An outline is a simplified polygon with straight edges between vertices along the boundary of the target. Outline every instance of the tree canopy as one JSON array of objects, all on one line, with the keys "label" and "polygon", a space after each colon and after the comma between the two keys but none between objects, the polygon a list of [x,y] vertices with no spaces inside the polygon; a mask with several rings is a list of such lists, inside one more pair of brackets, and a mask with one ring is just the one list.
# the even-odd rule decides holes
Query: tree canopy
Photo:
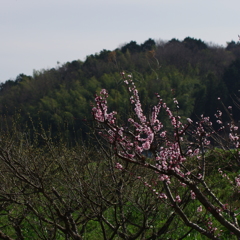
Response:
[{"label": "tree canopy", "polygon": [[55,68],[38,71],[34,71],[33,76],[28,76],[20,73],[15,80],[8,80],[0,85],[0,115],[12,116],[16,111],[20,111],[25,122],[30,114],[33,121],[41,120],[44,126],[50,126],[56,130],[59,124],[65,122],[69,129],[76,131],[86,129],[84,119],[92,119],[89,110],[94,99],[95,92],[102,88],[106,88],[112,93],[108,105],[125,114],[128,108],[126,101],[126,89],[121,81],[120,72],[125,71],[132,74],[136,82],[140,95],[146,105],[153,105],[155,100],[153,96],[157,92],[170,104],[173,97],[177,98],[181,106],[181,115],[195,117],[201,114],[213,115],[216,109],[216,99],[219,97],[231,104],[233,94],[237,95],[240,84],[240,73],[239,69],[240,55],[240,43],[229,42],[226,48],[219,46],[208,45],[200,39],[187,37],[182,41],[175,39],[157,42],[150,38],[142,44],[132,41],[113,51],[104,49],[98,53],[88,56],[84,62],[76,60],[59,65]]}]

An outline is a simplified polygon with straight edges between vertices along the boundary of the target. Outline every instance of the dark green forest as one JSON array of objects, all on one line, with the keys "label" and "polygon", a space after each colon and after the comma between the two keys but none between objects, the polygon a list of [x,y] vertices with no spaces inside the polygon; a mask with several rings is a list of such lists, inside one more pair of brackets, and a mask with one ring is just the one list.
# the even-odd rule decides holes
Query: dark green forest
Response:
[{"label": "dark green forest", "polygon": [[[238,89],[240,89],[240,44],[233,41],[229,42],[226,48],[212,44],[206,44],[202,40],[187,37],[182,41],[175,39],[166,42],[149,39],[140,45],[133,41],[113,51],[103,50],[98,54],[87,56],[85,61],[75,60],[61,65],[56,68],[35,71],[31,77],[22,73],[17,76],[15,80],[8,80],[0,85],[0,116],[12,117],[19,111],[23,122],[27,122],[31,119],[34,123],[41,121],[45,128],[50,128],[54,134],[62,126],[70,138],[75,137],[86,138],[87,127],[86,120],[91,121],[91,105],[94,100],[94,94],[102,88],[106,88],[109,92],[109,107],[119,112],[121,116],[126,116],[129,110],[127,90],[120,75],[121,70],[132,74],[139,91],[141,99],[145,106],[145,110],[156,102],[155,93],[159,93],[171,108],[172,98],[177,98],[180,106],[180,114],[184,117],[190,117],[194,119],[201,114],[208,116],[213,116],[218,106],[218,96],[227,105],[232,105],[237,99]],[[236,111],[234,117],[239,117]]]}]

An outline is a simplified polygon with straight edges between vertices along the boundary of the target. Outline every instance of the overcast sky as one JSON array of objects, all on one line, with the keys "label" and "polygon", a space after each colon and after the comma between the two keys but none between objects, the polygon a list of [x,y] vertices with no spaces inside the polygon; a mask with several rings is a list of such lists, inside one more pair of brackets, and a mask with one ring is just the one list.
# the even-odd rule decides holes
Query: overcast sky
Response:
[{"label": "overcast sky", "polygon": [[0,0],[0,82],[15,78],[21,73],[32,75],[33,69],[38,70],[56,67],[58,62],[62,63],[79,59],[84,61],[86,56],[97,53],[104,49],[113,50],[123,44],[132,40],[140,44],[150,38],[157,40],[168,40],[175,38],[182,40],[188,36],[221,45],[225,46],[226,42],[233,40],[237,42],[238,38],[240,21],[240,0],[234,0],[114,0]]}]

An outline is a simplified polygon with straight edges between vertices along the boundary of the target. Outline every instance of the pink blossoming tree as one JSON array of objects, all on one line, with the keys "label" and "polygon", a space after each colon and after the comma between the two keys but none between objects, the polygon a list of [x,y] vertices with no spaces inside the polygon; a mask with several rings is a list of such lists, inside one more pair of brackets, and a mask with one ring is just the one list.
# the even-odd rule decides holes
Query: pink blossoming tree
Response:
[{"label": "pink blossoming tree", "polygon": [[[209,168],[209,163],[207,159],[207,155],[211,145],[217,142],[218,146],[235,148],[231,152],[236,160],[236,166],[239,166],[239,140],[237,132],[237,127],[232,120],[228,127],[229,128],[227,140],[220,132],[224,130],[224,126],[221,118],[222,112],[218,111],[216,115],[217,121],[220,127],[218,132],[213,130],[212,123],[209,118],[202,115],[197,122],[193,122],[190,118],[183,120],[178,115],[178,111],[172,112],[159,94],[156,94],[157,104],[152,108],[150,113],[144,114],[137,89],[133,81],[132,75],[128,75],[123,72],[122,77],[130,95],[130,102],[133,107],[133,116],[128,119],[128,123],[124,125],[118,124],[115,111],[109,112],[107,103],[108,93],[104,88],[95,99],[95,105],[92,109],[93,118],[97,124],[96,130],[105,142],[113,146],[114,153],[118,158],[120,162],[116,162],[116,168],[120,171],[125,171],[124,163],[136,164],[154,172],[156,185],[152,186],[146,179],[142,179],[140,175],[136,177],[159,199],[159,204],[168,204],[172,209],[175,215],[176,213],[188,227],[197,231],[210,239],[221,239],[222,232],[227,231],[238,239],[240,239],[240,231],[238,220],[239,208],[228,202],[219,192],[215,192],[211,177],[211,169],[218,169],[217,173],[229,186],[230,192],[238,194],[240,183],[240,175],[236,172],[229,174],[220,167]],[[167,114],[171,128],[164,126],[161,120],[161,114]],[[179,108],[177,100],[173,99],[176,109]]]}]

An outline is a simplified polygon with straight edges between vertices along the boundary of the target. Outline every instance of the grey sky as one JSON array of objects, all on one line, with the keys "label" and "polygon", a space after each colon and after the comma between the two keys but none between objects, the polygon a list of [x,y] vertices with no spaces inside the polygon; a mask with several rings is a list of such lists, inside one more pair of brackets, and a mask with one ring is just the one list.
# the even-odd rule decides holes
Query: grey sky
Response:
[{"label": "grey sky", "polygon": [[196,0],[0,0],[1,7],[0,12],[0,82],[14,78],[21,73],[32,75],[33,69],[38,70],[55,67],[58,61],[62,63],[79,59],[84,60],[87,55],[94,54],[104,49],[112,50],[132,40],[142,43],[149,38],[168,40],[175,38],[181,40],[188,36],[225,46],[226,41],[238,41],[240,17],[239,11],[240,5],[240,0]]}]

